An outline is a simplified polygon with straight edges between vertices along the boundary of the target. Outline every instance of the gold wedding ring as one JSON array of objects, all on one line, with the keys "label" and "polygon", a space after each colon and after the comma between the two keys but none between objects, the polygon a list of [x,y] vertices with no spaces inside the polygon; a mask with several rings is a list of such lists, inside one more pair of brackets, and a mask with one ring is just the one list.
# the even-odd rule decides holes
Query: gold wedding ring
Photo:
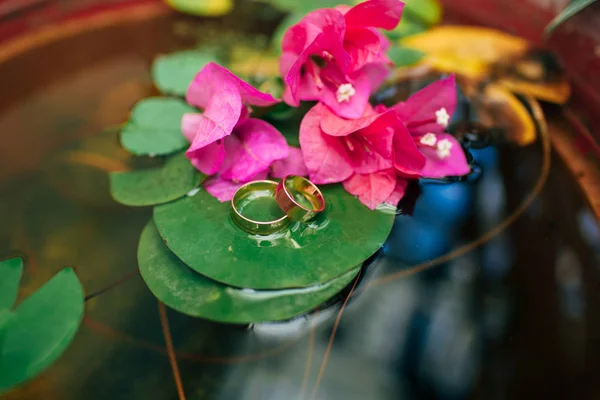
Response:
[{"label": "gold wedding ring", "polygon": [[296,221],[307,222],[325,209],[325,201],[323,195],[317,186],[304,177],[298,176],[290,175],[282,179],[275,189],[275,199],[280,207],[291,221]]},{"label": "gold wedding ring", "polygon": [[293,221],[307,222],[325,209],[325,200],[320,190],[311,182],[303,177],[290,175],[286,177],[279,183],[267,180],[249,182],[239,188],[234,195],[231,201],[232,209],[231,213],[233,221],[243,230],[250,233],[260,235],[268,235],[282,230]]},{"label": "gold wedding ring", "polygon": [[[238,189],[231,200],[232,210],[232,218],[237,225],[242,229],[247,232],[260,235],[267,235],[281,230],[289,225],[290,221],[285,213],[283,213],[274,200],[274,194],[277,186],[277,182],[266,180],[249,182]],[[263,215],[255,215],[257,210],[271,215],[265,216]],[[270,219],[274,215],[278,217],[274,219]],[[268,219],[263,221],[263,218]]]}]

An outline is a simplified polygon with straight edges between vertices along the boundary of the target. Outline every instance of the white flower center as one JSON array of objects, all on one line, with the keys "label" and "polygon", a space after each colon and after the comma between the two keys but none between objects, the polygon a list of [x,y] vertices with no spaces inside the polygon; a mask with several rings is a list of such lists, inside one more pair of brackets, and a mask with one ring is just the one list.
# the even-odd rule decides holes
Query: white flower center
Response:
[{"label": "white flower center", "polygon": [[356,94],[356,91],[352,84],[348,83],[339,86],[336,93],[336,97],[339,104],[340,103],[348,101]]},{"label": "white flower center", "polygon": [[432,147],[436,145],[437,142],[437,138],[435,134],[433,133],[427,133],[420,139],[420,143],[424,145]]},{"label": "white flower center", "polygon": [[334,59],[333,55],[329,52],[325,50],[321,53],[322,58],[328,61],[332,61]]},{"label": "white flower center", "polygon": [[450,152],[453,146],[452,141],[451,143],[448,139],[444,139],[437,142],[437,154],[440,159],[445,159],[449,157],[450,156]]},{"label": "white flower center", "polygon": [[435,114],[436,119],[436,123],[445,128],[449,125],[450,116],[447,111],[443,106],[442,108],[436,111]]}]

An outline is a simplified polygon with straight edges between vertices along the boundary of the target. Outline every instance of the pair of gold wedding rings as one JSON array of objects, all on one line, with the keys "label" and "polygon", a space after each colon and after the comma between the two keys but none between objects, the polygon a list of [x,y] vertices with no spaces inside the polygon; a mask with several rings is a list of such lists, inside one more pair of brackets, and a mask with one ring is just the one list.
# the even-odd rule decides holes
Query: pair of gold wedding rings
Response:
[{"label": "pair of gold wedding rings", "polygon": [[[319,188],[307,179],[301,176],[289,175],[282,179],[279,183],[268,180],[264,180],[249,182],[238,189],[231,200],[232,212],[232,218],[237,225],[246,232],[261,235],[268,235],[282,230],[292,222],[308,222],[325,209],[325,200]],[[261,200],[275,201],[283,215],[273,219],[262,221],[246,212],[247,207],[250,203]]]}]

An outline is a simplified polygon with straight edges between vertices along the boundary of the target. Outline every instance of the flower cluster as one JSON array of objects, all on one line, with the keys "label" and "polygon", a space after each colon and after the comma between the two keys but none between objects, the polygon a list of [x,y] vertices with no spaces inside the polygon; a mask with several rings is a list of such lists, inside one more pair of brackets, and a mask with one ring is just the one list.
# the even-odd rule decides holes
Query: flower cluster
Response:
[{"label": "flower cluster", "polygon": [[346,190],[372,209],[384,202],[396,204],[403,196],[409,180],[424,177],[435,178],[468,174],[469,168],[464,153],[456,139],[445,132],[456,106],[456,88],[453,76],[431,84],[405,101],[388,108],[382,105],[371,106],[370,97],[386,79],[394,65],[385,54],[391,43],[378,29],[393,29],[400,21],[403,5],[400,0],[368,0],[353,7],[341,6],[313,11],[286,32],[283,39],[280,69],[284,85],[283,102],[296,108],[302,100],[317,102],[304,117],[300,126],[300,149],[288,146],[283,135],[265,121],[251,117],[253,107],[269,107],[281,101],[256,89],[217,64],[208,64],[198,73],[187,92],[187,102],[202,109],[203,113],[184,115],[181,128],[191,145],[186,154],[196,168],[212,177],[204,184],[207,190],[222,201],[229,200],[240,185],[251,180],[283,176],[287,174],[308,175],[315,184],[342,183]]}]

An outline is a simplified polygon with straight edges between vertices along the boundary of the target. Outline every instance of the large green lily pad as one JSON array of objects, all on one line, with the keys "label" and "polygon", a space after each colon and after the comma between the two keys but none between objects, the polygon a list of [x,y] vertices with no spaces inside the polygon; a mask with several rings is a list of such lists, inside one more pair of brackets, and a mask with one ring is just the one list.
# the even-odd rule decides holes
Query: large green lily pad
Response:
[{"label": "large green lily pad", "polygon": [[197,73],[209,62],[219,62],[218,58],[213,54],[209,52],[197,50],[186,50],[157,57],[154,62],[152,68],[152,77],[155,84],[162,93],[181,96],[185,96],[188,87]]},{"label": "large green lily pad", "polygon": [[229,323],[247,323],[284,320],[309,312],[342,290],[357,274],[360,268],[356,268],[325,284],[299,289],[260,291],[230,287],[209,279],[189,268],[168,249],[156,229],[154,223],[150,222],[142,233],[138,253],[140,272],[147,285],[157,298],[168,306],[182,313],[215,321]]},{"label": "large green lily pad", "polygon": [[13,258],[8,260],[0,262],[0,310],[12,308],[17,298],[18,290],[23,268],[23,264],[21,258]]},{"label": "large green lily pad", "polygon": [[183,153],[170,157],[162,167],[149,169],[123,172],[114,172],[110,174],[110,184],[112,197],[120,203],[131,206],[146,206],[160,204],[175,200],[183,196],[191,190],[195,188],[205,179],[204,175],[197,171]]},{"label": "large green lily pad", "polygon": [[181,121],[184,114],[198,112],[198,110],[188,105],[180,99],[155,97],[142,100],[135,105],[131,113],[129,122],[124,127],[121,132],[121,143],[124,148],[136,155],[167,155],[184,149],[190,145],[183,135],[181,128]]},{"label": "large green lily pad", "polygon": [[65,350],[75,335],[83,317],[84,302],[83,291],[78,279],[72,269],[67,268],[56,275],[40,289],[20,304],[14,311],[4,329],[4,343],[1,349],[0,360],[0,394],[14,386],[32,378],[52,364]]},{"label": "large green lily pad", "polygon": [[377,251],[387,238],[394,220],[395,208],[371,211],[344,190],[341,185],[330,185],[321,187],[327,203],[325,212],[318,218],[308,224],[294,223],[288,229],[268,237],[247,234],[235,225],[230,216],[230,203],[221,203],[203,190],[193,197],[181,199],[168,204],[154,207],[154,219],[159,232],[171,250],[192,269],[210,278],[230,286],[258,289],[276,289],[306,287],[327,282],[352,270]]}]

